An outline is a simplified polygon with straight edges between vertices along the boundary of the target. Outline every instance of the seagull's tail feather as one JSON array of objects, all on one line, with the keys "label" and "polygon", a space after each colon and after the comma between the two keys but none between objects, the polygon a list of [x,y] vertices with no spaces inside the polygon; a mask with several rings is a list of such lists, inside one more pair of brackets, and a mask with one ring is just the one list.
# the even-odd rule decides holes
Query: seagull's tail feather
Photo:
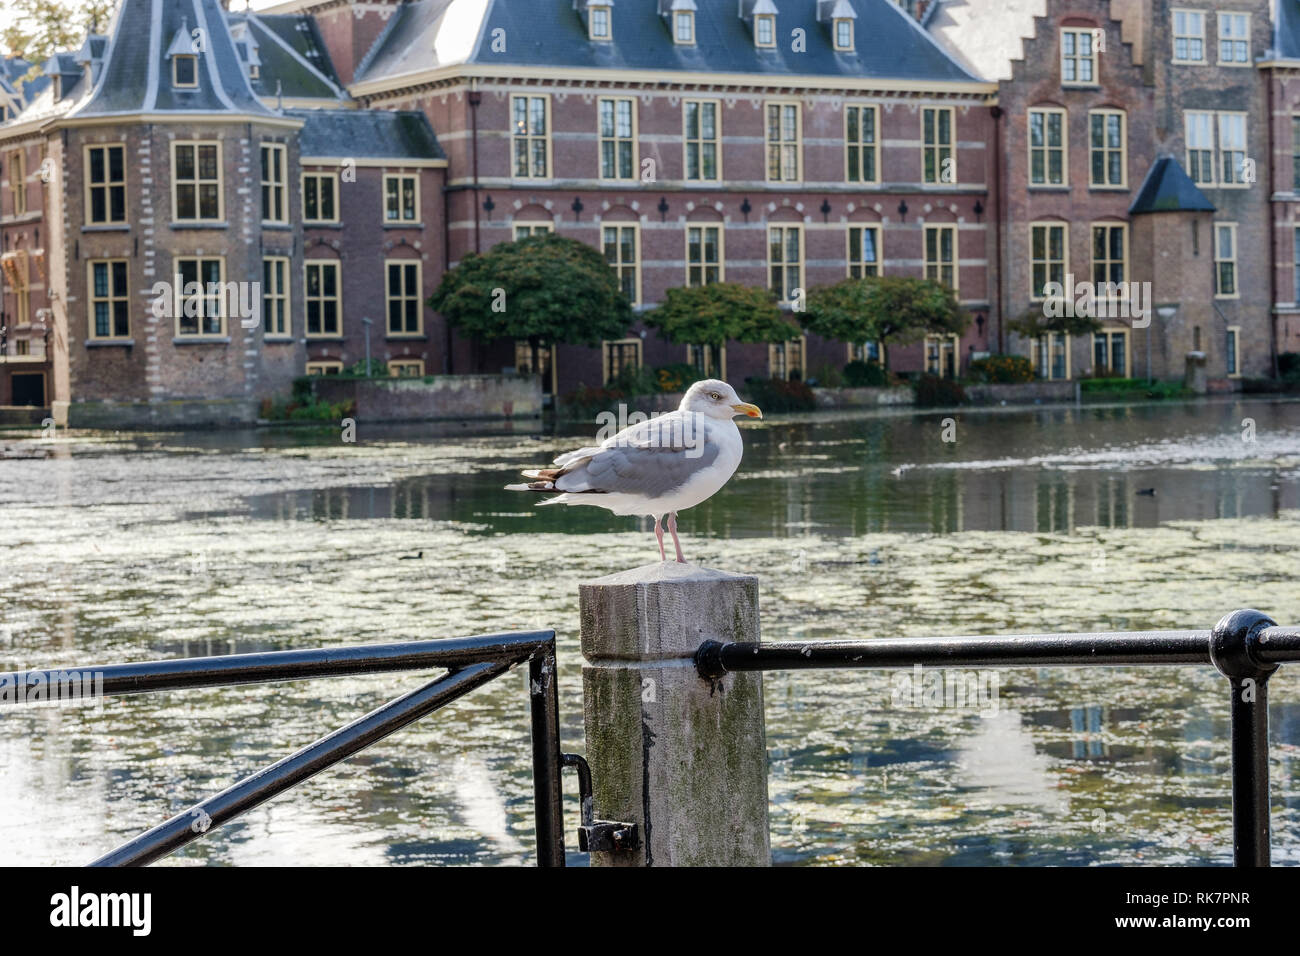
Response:
[{"label": "seagull's tail feather", "polygon": [[561,469],[531,469],[520,472],[524,477],[536,480],[549,481],[554,481],[561,473]]}]

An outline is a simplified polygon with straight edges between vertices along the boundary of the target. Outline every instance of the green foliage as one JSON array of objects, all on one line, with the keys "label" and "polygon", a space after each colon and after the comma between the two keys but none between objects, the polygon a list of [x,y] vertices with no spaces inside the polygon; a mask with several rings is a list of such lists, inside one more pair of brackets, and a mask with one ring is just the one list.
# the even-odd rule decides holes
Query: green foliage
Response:
[{"label": "green foliage", "polygon": [[[280,397],[262,400],[261,418],[272,421],[302,421],[337,422],[354,414],[353,402],[347,401],[330,403],[319,400],[311,390],[310,377],[302,377],[294,380],[292,396],[287,399]],[[300,384],[306,382],[305,390]]]},{"label": "green foliage", "polygon": [[1287,381],[1300,381],[1300,353],[1292,352],[1278,353],[1278,369],[1280,377]]},{"label": "green foliage", "polygon": [[6,0],[6,26],[0,32],[0,45],[8,56],[21,57],[34,63],[33,71],[22,79],[29,80],[39,74],[39,67],[57,51],[79,49],[91,28],[105,33],[119,0]]},{"label": "green foliage", "polygon": [[799,412],[816,410],[816,401],[811,388],[802,381],[788,381],[780,379],[770,379],[748,378],[745,383],[745,395],[748,400],[762,409],[764,413]]},{"label": "green foliage", "polygon": [[618,393],[622,396],[647,395],[659,391],[658,378],[654,370],[647,366],[629,367],[625,368],[605,385],[607,389]]},{"label": "green foliage", "polygon": [[964,404],[966,399],[963,387],[955,380],[938,377],[928,373],[920,376],[914,383],[916,405],[921,406],[952,406]]},{"label": "green foliage", "polygon": [[889,374],[879,362],[854,360],[846,364],[843,370],[843,379],[846,387],[884,387],[891,383]]},{"label": "green foliage", "polygon": [[814,376],[809,380],[819,387],[835,388],[844,387],[844,376],[841,370],[829,365],[821,365],[815,371]]},{"label": "green foliage", "polygon": [[1102,325],[1096,318],[1082,315],[1069,315],[1047,316],[1042,303],[1031,306],[1019,315],[1007,321],[1006,329],[1018,336],[1032,340],[1050,332],[1074,335],[1088,335],[1100,329]]},{"label": "green foliage", "polygon": [[711,283],[707,285],[669,289],[662,305],[642,317],[646,325],[657,330],[670,342],[683,345],[689,344],[722,346],[728,341],[747,343],[763,343],[787,341],[800,335],[797,326],[785,318],[771,290],[730,283]]},{"label": "green foliage", "polygon": [[599,345],[602,340],[622,338],[632,321],[632,309],[621,289],[617,275],[607,264],[602,253],[584,242],[546,233],[496,245],[484,254],[467,254],[455,268],[447,272],[427,304],[444,315],[461,334],[481,342],[505,338],[527,340],[533,343]]},{"label": "green foliage", "polygon": [[657,391],[667,393],[684,392],[695,382],[705,378],[695,366],[689,363],[675,363],[669,365],[657,367],[655,371]]},{"label": "green foliage", "polygon": [[1012,355],[991,355],[986,358],[978,359],[970,363],[969,372],[972,379],[980,383],[993,384],[1020,384],[1034,382],[1035,376],[1031,361],[1024,356]]},{"label": "green foliage", "polygon": [[1148,399],[1159,400],[1194,397],[1196,392],[1185,387],[1181,380],[1148,382],[1141,379],[1117,378],[1084,378],[1080,380],[1082,396],[1112,400],[1137,400]]},{"label": "green foliage", "polygon": [[823,337],[848,342],[879,341],[890,344],[907,344],[919,341],[927,335],[962,334],[968,324],[968,316],[961,308],[952,290],[933,281],[903,276],[849,278],[833,285],[813,288],[809,293],[806,310],[799,315],[805,329]]},{"label": "green foliage", "polygon": [[384,378],[389,377],[389,372],[385,361],[371,357],[369,372],[366,367],[366,360],[361,360],[346,369],[345,374],[349,377],[363,378],[368,377],[379,377]]}]

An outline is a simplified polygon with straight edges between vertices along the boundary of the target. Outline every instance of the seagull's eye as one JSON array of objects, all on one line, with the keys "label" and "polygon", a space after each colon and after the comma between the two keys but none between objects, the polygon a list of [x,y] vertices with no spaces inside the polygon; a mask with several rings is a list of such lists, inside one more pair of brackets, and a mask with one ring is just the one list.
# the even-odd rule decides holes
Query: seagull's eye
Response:
[{"label": "seagull's eye", "polygon": [[721,401],[721,395],[716,392],[712,392],[709,397],[713,400],[717,401]]}]

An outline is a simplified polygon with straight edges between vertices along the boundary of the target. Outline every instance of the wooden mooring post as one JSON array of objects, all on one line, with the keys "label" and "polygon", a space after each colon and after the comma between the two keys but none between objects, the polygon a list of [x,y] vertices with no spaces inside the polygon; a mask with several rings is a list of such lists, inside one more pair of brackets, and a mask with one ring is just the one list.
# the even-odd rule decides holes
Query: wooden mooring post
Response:
[{"label": "wooden mooring post", "polygon": [[734,673],[712,681],[698,677],[692,657],[704,640],[759,642],[758,579],[667,561],[615,574],[580,586],[586,746],[594,783],[595,817],[638,824],[640,849],[592,853],[592,865],[671,866],[767,866],[770,862],[762,674]]}]

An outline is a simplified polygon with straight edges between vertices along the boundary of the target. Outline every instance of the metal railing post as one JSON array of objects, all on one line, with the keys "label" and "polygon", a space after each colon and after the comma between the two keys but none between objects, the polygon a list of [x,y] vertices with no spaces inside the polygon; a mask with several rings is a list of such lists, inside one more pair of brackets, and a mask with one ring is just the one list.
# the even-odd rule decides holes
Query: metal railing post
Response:
[{"label": "metal railing post", "polygon": [[1257,655],[1260,631],[1277,625],[1269,618],[1257,610],[1245,609],[1225,615],[1212,630],[1209,655],[1217,668],[1229,681],[1231,697],[1232,803],[1234,838],[1234,864],[1239,867],[1266,867],[1270,865],[1270,822],[1268,752],[1268,713],[1267,680],[1279,665],[1262,662]]},{"label": "metal railing post", "polygon": [[538,865],[545,867],[565,867],[564,830],[561,775],[562,767],[559,728],[557,666],[554,637],[545,649],[535,654],[529,661],[529,686],[532,738],[534,793]]}]

